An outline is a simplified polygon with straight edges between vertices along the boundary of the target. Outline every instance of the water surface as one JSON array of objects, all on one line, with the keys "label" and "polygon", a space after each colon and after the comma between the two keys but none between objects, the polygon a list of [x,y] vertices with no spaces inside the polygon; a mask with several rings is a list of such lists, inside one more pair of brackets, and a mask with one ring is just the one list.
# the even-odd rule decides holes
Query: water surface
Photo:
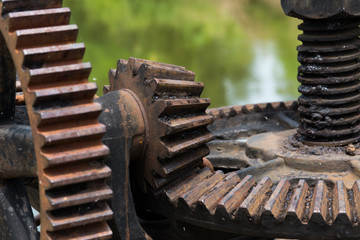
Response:
[{"label": "water surface", "polygon": [[196,73],[196,80],[206,83],[202,97],[210,97],[212,102],[211,107],[215,107],[240,104],[292,100],[298,97],[297,88],[298,84],[296,77],[298,63],[296,59],[297,33],[297,25],[299,21],[285,16],[282,11],[278,0],[105,0],[82,0],[72,1],[68,0],[64,3],[72,8],[72,21],[80,26],[80,41],[84,41],[87,47],[85,59],[92,62],[93,68],[90,80],[97,82],[99,89],[107,82],[107,73],[110,68],[115,68],[117,59],[122,58],[126,59],[131,56],[184,66]]}]

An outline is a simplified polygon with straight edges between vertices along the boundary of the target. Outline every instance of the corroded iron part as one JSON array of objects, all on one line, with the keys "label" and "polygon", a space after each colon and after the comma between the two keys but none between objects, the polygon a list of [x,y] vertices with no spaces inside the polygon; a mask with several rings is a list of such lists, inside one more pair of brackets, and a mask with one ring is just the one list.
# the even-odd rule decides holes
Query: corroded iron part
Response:
[{"label": "corroded iron part", "polygon": [[298,91],[302,94],[299,98],[301,123],[298,130],[301,135],[300,140],[308,144],[316,145],[337,146],[357,142],[360,138],[360,127],[359,114],[360,102],[359,83],[360,73],[359,69],[360,43],[358,36],[360,35],[359,20],[360,9],[357,1],[331,1],[327,3],[323,1],[307,1],[283,0],[282,5],[285,13],[305,20],[298,28],[304,32],[298,38],[303,44],[297,48],[298,52],[298,59],[301,64],[298,70],[298,79],[301,84]]},{"label": "corroded iron part", "polygon": [[104,110],[98,120],[106,125],[107,131],[103,138],[103,142],[110,148],[110,154],[107,163],[111,167],[112,171],[111,183],[113,191],[112,206],[116,228],[113,228],[113,239],[145,239],[144,232],[140,225],[137,217],[137,213],[135,209],[134,197],[132,195],[130,180],[134,177],[130,170],[130,166],[143,156],[145,144],[145,116],[142,111],[141,106],[136,97],[131,91],[125,89],[108,93],[95,100],[102,104]]},{"label": "corroded iron part", "polygon": [[[254,165],[241,170],[225,172],[219,170],[214,172],[207,168],[199,169],[199,164],[190,167],[186,167],[172,178],[168,178],[162,186],[158,184],[157,174],[147,175],[145,179],[152,186],[147,189],[147,204],[151,211],[167,217],[173,221],[179,234],[189,239],[195,239],[199,237],[195,232],[199,229],[210,229],[224,236],[214,235],[218,239],[225,239],[232,234],[243,234],[266,237],[295,237],[305,239],[357,239],[360,235],[360,229],[358,225],[358,200],[359,192],[358,171],[350,172],[356,168],[356,161],[349,161],[346,169],[338,169],[337,173],[327,173],[322,170],[337,170],[337,162],[331,166],[324,160],[309,162],[307,167],[300,168],[301,162],[282,152],[274,152],[283,142],[274,138],[268,139],[260,135],[255,130],[247,141],[243,152]],[[143,119],[145,127],[145,139],[152,135],[152,147],[144,146],[146,154],[136,160],[132,160],[132,164],[140,163],[136,169],[136,175],[142,174],[142,166],[156,173],[162,166],[156,167],[161,161],[163,147],[156,142],[160,138],[155,134],[163,122],[164,109],[157,110],[156,104],[165,100],[175,100],[184,98],[183,85],[177,84],[175,80],[167,81],[167,85],[158,85],[161,81],[153,75],[146,75],[145,70],[157,67],[157,74],[164,74],[168,80],[170,70],[182,72],[182,68],[130,58],[129,61],[120,60],[116,71],[110,71],[110,87],[105,87],[105,91],[113,91],[117,89],[125,89],[135,96],[143,96],[131,101],[140,103],[138,111],[133,117]],[[296,128],[298,119],[294,113],[297,103],[284,103],[225,108],[207,111],[218,121],[240,115],[259,114],[265,122],[273,119],[284,124],[281,126],[274,124],[278,131],[288,128]],[[285,134],[287,138],[295,133],[293,129],[291,132],[282,132],[279,139]],[[185,119],[193,112],[189,109],[184,118],[176,118],[176,122]],[[178,82],[189,85],[193,82],[183,80]],[[149,150],[153,152],[153,158],[148,158]],[[326,165],[311,169],[318,163]],[[163,90],[169,85],[177,88]],[[200,141],[194,137],[191,141],[195,143]],[[166,111],[171,116],[175,111]],[[194,229],[192,235],[186,232]],[[120,84],[124,87],[112,87]],[[158,88],[158,95],[153,96]],[[202,108],[201,115],[205,114]],[[318,169],[320,173],[314,174]],[[155,128],[155,133],[150,133]],[[183,128],[186,132],[189,128]],[[347,175],[347,169],[351,169]]]},{"label": "corroded iron part", "polygon": [[360,56],[359,41],[360,28],[358,26],[359,20],[352,21],[342,20],[337,20],[335,29],[329,28],[330,21],[320,21],[306,20],[298,27],[305,32],[299,36],[299,40],[303,42],[303,45],[298,47],[299,54],[298,59],[300,63],[298,79],[301,84],[298,91],[302,94],[299,99],[299,110],[302,122],[298,131],[303,136],[302,141],[312,144],[323,145],[343,145],[355,142],[360,139],[360,124],[359,120],[360,98],[360,85],[358,80],[360,76],[358,57]]},{"label": "corroded iron part", "polygon": [[209,109],[206,112],[214,117],[216,122],[208,127],[214,136],[214,140],[208,143],[210,150],[210,155],[207,157],[217,169],[224,169],[225,171],[236,170],[251,167],[260,164],[258,160],[247,157],[246,152],[246,143],[249,138],[254,135],[266,132],[275,132],[297,128],[298,126],[298,118],[297,113],[298,103],[293,101],[287,102],[278,102],[261,104],[238,106],[234,106]]},{"label": "corroded iron part", "polygon": [[144,154],[144,160],[138,165],[142,170],[139,174],[140,178],[145,178],[152,188],[156,189],[177,178],[192,169],[201,165],[203,157],[210,153],[206,143],[212,140],[212,134],[207,130],[206,126],[213,122],[213,118],[205,113],[206,108],[211,104],[209,99],[199,98],[204,86],[199,82],[194,82],[195,74],[182,67],[139,59],[131,58],[127,61],[123,60],[118,60],[118,65],[116,70],[113,69],[109,71],[110,91],[125,89],[129,89],[137,98],[143,109],[145,115],[146,141],[146,151]]},{"label": "corroded iron part", "polygon": [[360,17],[360,6],[358,0],[324,0],[320,1],[316,0],[281,0],[281,4],[285,14],[291,16],[296,17],[302,19],[326,19],[330,18],[353,17]]},{"label": "corroded iron part", "polygon": [[19,78],[24,96],[31,125],[37,164],[39,184],[41,222],[41,239],[108,239],[113,234],[105,221],[112,218],[112,212],[106,201],[112,197],[112,191],[105,183],[106,178],[110,176],[111,172],[110,168],[105,166],[102,159],[109,153],[108,148],[101,143],[101,138],[105,131],[105,127],[97,122],[97,118],[101,111],[101,105],[92,102],[96,91],[96,85],[87,81],[91,68],[90,63],[81,63],[84,52],[84,45],[76,42],[78,28],[74,25],[69,25],[70,15],[70,10],[62,7],[62,0],[45,1],[33,0],[24,1],[4,0],[1,3],[1,21],[0,25],[2,37],[1,46],[4,52],[9,51],[9,59],[2,59],[1,80],[1,89],[7,91],[1,94],[1,102],[2,120],[12,121],[15,107],[15,72]]},{"label": "corroded iron part", "polygon": [[[163,205],[162,213],[170,217],[175,217],[180,225],[184,227],[183,234],[190,236],[191,226],[215,229],[223,233],[228,232],[258,236],[295,238],[304,239],[357,239],[360,234],[358,223],[358,187],[359,171],[354,171],[352,180],[346,176],[347,172],[338,169],[338,176],[334,173],[329,173],[326,164],[326,160],[322,159],[322,165],[308,169],[308,174],[300,166],[302,161],[291,161],[299,165],[290,170],[287,158],[274,155],[271,148],[262,149],[277,139],[268,139],[256,134],[266,129],[267,125],[260,126],[261,121],[269,122],[269,130],[281,133],[284,127],[295,128],[298,120],[295,116],[296,103],[240,106],[208,110],[215,117],[215,122],[210,128],[215,134],[215,138],[232,141],[249,139],[243,151],[238,151],[239,155],[245,154],[247,159],[242,160],[253,165],[238,171],[223,173],[219,171],[212,173],[208,170],[204,169],[165,187],[156,197],[154,210]],[[279,119],[278,113],[287,113],[285,117],[280,114],[282,120],[275,120],[284,123],[283,128],[276,124],[271,125],[272,120]],[[262,151],[256,151],[253,146],[254,138],[262,140],[260,144]],[[234,129],[238,129],[245,135],[226,135],[226,128],[234,134]],[[349,162],[349,172],[356,170],[356,166],[350,166],[358,161]],[[228,122],[227,127],[223,126],[221,122]],[[342,158],[350,158],[344,152]],[[239,160],[239,169],[243,163]],[[333,171],[338,167],[333,165]],[[224,134],[220,133],[223,127]],[[233,119],[233,124],[229,124]],[[305,158],[310,156],[301,156]]]}]

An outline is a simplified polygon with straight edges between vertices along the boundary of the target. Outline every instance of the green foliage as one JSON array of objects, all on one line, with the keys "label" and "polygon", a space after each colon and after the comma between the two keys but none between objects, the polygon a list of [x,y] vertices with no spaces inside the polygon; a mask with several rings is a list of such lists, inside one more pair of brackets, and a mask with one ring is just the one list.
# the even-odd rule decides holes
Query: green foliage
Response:
[{"label": "green foliage", "polygon": [[[275,38],[275,42],[284,42],[286,49],[280,52],[280,58],[287,64],[286,68],[295,69],[285,73],[294,80],[296,75],[296,69],[295,34],[290,38],[284,34],[284,28],[294,28],[293,23],[289,23],[280,10],[267,5],[267,1],[256,0],[246,1],[215,0],[80,0],[72,1],[68,0],[64,3],[72,9],[72,21],[80,26],[80,40],[85,42],[87,49],[85,59],[92,62],[93,70],[90,80],[95,78],[100,90],[107,81],[107,73],[110,68],[115,68],[117,60],[121,58],[126,59],[131,56],[184,66],[197,73],[197,80],[205,83],[204,97],[211,97],[213,107],[235,103],[226,101],[223,81],[228,78],[232,82],[242,81],[246,85],[250,75],[249,66],[253,57],[252,45],[254,40],[260,38],[271,39]],[[247,96],[246,88],[242,87],[237,89],[239,96]],[[278,90],[287,92],[287,86]],[[265,24],[265,28],[261,26],[261,22]],[[239,10],[234,12],[231,8]],[[293,48],[290,52],[288,48]],[[288,61],[291,56],[292,60]]]}]

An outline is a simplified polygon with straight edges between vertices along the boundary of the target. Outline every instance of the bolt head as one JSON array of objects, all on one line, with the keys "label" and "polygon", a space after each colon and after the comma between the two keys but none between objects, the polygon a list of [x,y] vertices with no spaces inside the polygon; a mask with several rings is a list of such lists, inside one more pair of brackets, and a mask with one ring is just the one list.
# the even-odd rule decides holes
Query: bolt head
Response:
[{"label": "bolt head", "polygon": [[351,17],[360,17],[360,5],[359,0],[281,0],[281,4],[284,11],[286,15],[302,19],[327,19],[331,18],[335,19]]}]

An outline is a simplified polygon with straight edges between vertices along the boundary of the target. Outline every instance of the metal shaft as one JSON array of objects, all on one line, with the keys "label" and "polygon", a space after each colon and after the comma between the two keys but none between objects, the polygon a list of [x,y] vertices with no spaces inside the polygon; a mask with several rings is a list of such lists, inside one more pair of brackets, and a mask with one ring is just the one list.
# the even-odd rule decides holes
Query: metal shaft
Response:
[{"label": "metal shaft", "polygon": [[360,84],[359,80],[360,76],[360,64],[359,60],[360,54],[360,41],[358,37],[360,33],[359,25],[360,21],[357,17],[348,19],[322,20],[305,20],[298,28],[304,32],[298,38],[303,44],[297,48],[298,52],[298,59],[301,64],[298,70],[298,80],[301,84],[298,91],[302,94],[299,98],[299,110],[301,123],[297,131],[301,135],[300,140],[308,144],[334,146],[343,145],[355,142],[360,139],[360,119],[359,115],[360,105]]}]

